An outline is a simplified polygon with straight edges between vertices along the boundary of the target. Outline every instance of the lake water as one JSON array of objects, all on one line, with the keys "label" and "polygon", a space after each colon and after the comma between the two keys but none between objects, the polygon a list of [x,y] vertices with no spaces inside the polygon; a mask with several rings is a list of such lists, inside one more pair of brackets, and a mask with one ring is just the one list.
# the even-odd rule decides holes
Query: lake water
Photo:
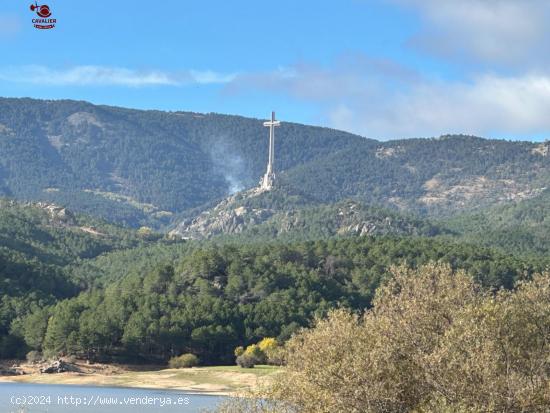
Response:
[{"label": "lake water", "polygon": [[214,408],[224,397],[205,395],[196,395],[178,391],[158,390],[127,388],[34,384],[6,383],[0,383],[0,413],[55,413],[60,412],[107,413],[130,412],[138,413],[169,412],[196,413],[208,408]]}]

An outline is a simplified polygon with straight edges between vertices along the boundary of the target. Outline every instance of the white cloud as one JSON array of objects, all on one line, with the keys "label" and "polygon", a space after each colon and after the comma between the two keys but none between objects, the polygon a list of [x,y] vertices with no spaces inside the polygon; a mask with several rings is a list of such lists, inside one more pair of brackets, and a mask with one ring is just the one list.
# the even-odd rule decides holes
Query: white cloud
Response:
[{"label": "white cloud", "polygon": [[547,112],[550,105],[550,73],[532,73],[514,76],[484,74],[467,81],[447,81],[423,78],[419,75],[402,70],[396,65],[381,65],[376,61],[370,61],[370,67],[353,65],[343,66],[337,63],[330,68],[300,65],[283,70],[238,77],[227,86],[231,92],[256,89],[288,95],[296,99],[317,105],[328,126],[351,131],[373,138],[388,139],[427,136],[437,136],[447,133],[467,133],[482,136],[525,136],[546,133],[550,128],[550,117]]},{"label": "white cloud", "polygon": [[0,80],[11,82],[61,86],[73,86],[106,85],[135,87],[154,86],[181,86],[189,84],[200,84],[223,83],[231,81],[235,76],[234,74],[223,74],[210,71],[184,71],[176,73],[165,72],[156,70],[142,71],[118,67],[95,66],[91,65],[76,66],[65,69],[53,69],[45,66],[35,65],[30,65],[19,67],[8,67],[0,68]]},{"label": "white cloud", "polygon": [[190,73],[191,76],[196,83],[204,84],[227,83],[233,80],[236,76],[236,74],[226,74],[215,72],[210,70],[204,71],[199,71],[191,70]]},{"label": "white cloud", "polygon": [[329,67],[325,67],[301,63],[291,67],[280,67],[276,70],[269,72],[241,74],[227,85],[227,90],[232,93],[253,88],[288,93],[300,99],[322,102],[336,102],[340,99],[350,100],[359,99],[366,95],[373,95],[401,87],[421,79],[421,75],[393,61],[382,59],[372,59],[360,54],[348,54],[340,57]]},{"label": "white cloud", "polygon": [[546,0],[386,0],[392,3],[408,7],[419,12],[423,19],[424,23],[417,37],[412,40],[412,44],[419,46],[425,50],[445,56],[461,59],[468,57],[492,64],[499,63],[516,66],[524,66],[548,61],[550,30],[548,23],[550,16],[550,2]]},{"label": "white cloud", "polygon": [[405,93],[396,93],[374,96],[365,95],[363,100],[350,103],[342,109],[339,105],[327,110],[332,126],[352,130],[369,136],[389,139],[403,137],[437,136],[446,133],[464,133],[482,136],[518,136],[523,137],[545,133],[550,129],[550,119],[546,110],[550,105],[550,76],[531,74],[517,77],[505,77],[494,75],[485,75],[468,82],[430,82],[414,85]]}]

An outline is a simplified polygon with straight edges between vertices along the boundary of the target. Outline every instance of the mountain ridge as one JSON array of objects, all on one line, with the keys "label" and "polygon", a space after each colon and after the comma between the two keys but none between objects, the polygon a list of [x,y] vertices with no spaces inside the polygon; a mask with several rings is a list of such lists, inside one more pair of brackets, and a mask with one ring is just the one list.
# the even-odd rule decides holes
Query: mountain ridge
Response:
[{"label": "mountain ridge", "polygon": [[[140,110],[93,104],[81,101],[0,98],[0,194],[22,200],[51,202],[131,227],[147,226],[162,228],[176,224],[180,215],[216,202],[234,193],[255,187],[267,163],[267,133],[260,120],[240,116],[176,111]],[[459,135],[380,142],[337,130],[283,122],[276,135],[276,169],[279,185],[289,194],[299,194],[319,204],[328,204],[350,199],[369,205],[429,216],[446,216],[521,199],[535,198],[550,184],[549,143],[495,140]]]}]

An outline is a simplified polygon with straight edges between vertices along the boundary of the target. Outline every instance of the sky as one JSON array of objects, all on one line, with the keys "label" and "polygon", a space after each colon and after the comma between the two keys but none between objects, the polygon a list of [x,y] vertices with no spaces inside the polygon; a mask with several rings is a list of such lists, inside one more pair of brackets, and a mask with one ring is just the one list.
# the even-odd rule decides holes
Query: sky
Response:
[{"label": "sky", "polygon": [[30,9],[31,1],[0,0],[0,96],[51,99],[73,99],[133,108],[225,113],[265,119],[273,109],[281,120],[331,127],[382,140],[461,133],[487,137],[542,141],[550,136],[550,0],[279,0],[272,2],[253,0],[150,1],[130,0],[78,2],[74,0],[46,0],[56,21],[56,28],[41,31],[33,27],[32,19],[39,17]]}]

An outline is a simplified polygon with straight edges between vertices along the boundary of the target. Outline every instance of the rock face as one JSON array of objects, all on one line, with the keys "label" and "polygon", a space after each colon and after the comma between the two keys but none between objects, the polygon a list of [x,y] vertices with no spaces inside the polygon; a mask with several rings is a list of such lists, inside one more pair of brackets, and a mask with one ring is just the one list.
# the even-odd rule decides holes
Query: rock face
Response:
[{"label": "rock face", "polygon": [[[317,228],[322,227],[327,235],[356,235],[360,236],[395,235],[432,235],[438,230],[425,222],[405,217],[380,209],[368,208],[355,201],[346,201],[327,207],[323,213],[319,213],[323,207],[292,211],[277,215],[279,219],[277,227],[280,233],[295,231],[310,227]],[[317,212],[318,214],[316,218],[311,217]]]},{"label": "rock face", "polygon": [[213,208],[203,212],[194,218],[185,220],[168,234],[172,237],[176,237],[186,239],[203,239],[222,234],[231,234],[240,233],[251,226],[260,224],[264,222],[274,215],[275,211],[263,208],[252,208],[241,205],[238,201],[244,198],[255,196],[258,192],[254,189],[225,199]]},{"label": "rock face", "polygon": [[75,369],[69,364],[60,359],[55,361],[54,362],[39,369],[40,373],[47,374],[61,373],[71,371],[75,371]]},{"label": "rock face", "polygon": [[0,376],[12,376],[23,375],[24,373],[14,368],[0,368]]},{"label": "rock face", "polygon": [[[306,205],[280,206],[285,204],[272,198],[269,207],[257,207],[266,203],[253,201],[261,200],[262,193],[255,190],[250,190],[227,198],[211,209],[202,212],[193,218],[187,219],[178,224],[176,228],[169,233],[170,237],[188,239],[206,239],[223,234],[237,234],[244,233],[269,237],[275,237],[291,233],[302,238],[315,238],[321,234],[325,236],[342,235],[374,236],[381,235],[433,235],[439,230],[425,221],[405,217],[385,210],[366,207],[356,201],[347,201],[336,204],[318,206]],[[254,233],[248,233],[251,229]]]},{"label": "rock face", "polygon": [[53,224],[66,225],[76,225],[76,219],[74,214],[70,211],[64,207],[58,206],[58,205],[41,202],[37,202],[36,206],[44,210],[48,213],[50,219]]}]

